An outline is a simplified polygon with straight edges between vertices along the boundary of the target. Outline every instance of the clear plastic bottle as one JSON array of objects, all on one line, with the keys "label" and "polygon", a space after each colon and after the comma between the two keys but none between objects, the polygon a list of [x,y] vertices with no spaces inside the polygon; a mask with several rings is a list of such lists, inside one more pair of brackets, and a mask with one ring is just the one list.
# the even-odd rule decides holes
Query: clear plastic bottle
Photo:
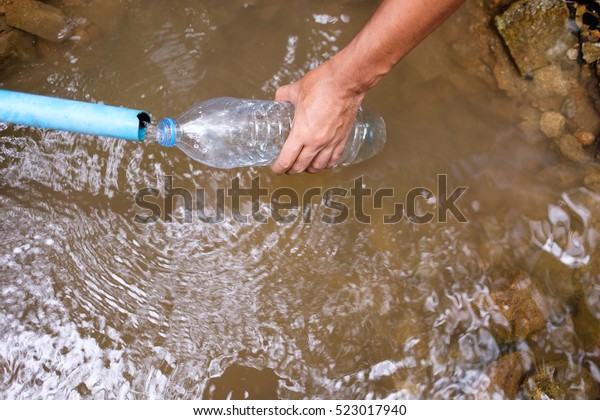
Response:
[{"label": "clear plastic bottle", "polygon": [[[211,167],[226,169],[247,166],[267,166],[275,160],[289,134],[294,112],[294,105],[288,102],[281,102],[224,97],[207,100],[196,105],[174,120],[169,117],[158,121],[156,137],[159,144],[167,147],[176,146],[193,159]],[[384,146],[386,134],[385,123],[381,117],[361,108],[349,136],[343,153],[336,165],[346,165],[363,161],[378,153]]]}]

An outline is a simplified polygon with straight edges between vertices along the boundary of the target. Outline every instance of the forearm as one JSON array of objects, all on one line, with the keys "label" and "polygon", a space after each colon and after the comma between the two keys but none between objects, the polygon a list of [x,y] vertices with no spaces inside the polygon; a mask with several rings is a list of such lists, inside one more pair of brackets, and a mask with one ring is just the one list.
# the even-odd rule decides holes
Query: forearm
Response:
[{"label": "forearm", "polygon": [[464,2],[464,0],[384,0],[378,9],[369,21],[349,45],[332,58],[331,63],[334,70],[347,87],[359,94],[363,94],[375,85],[386,74],[407,54],[424,39]]}]

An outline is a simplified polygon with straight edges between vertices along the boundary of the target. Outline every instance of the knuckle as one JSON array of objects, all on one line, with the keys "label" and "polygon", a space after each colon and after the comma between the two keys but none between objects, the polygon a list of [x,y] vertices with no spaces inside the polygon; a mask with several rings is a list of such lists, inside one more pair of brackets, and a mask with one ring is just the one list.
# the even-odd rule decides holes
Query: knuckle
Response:
[{"label": "knuckle", "polygon": [[314,141],[314,145],[319,149],[321,149],[325,147],[329,142],[328,138],[320,136],[318,137],[316,137]]},{"label": "knuckle", "polygon": [[310,167],[311,168],[316,170],[320,170],[324,168],[326,164],[326,162],[320,161],[315,161],[317,162],[312,163]]}]

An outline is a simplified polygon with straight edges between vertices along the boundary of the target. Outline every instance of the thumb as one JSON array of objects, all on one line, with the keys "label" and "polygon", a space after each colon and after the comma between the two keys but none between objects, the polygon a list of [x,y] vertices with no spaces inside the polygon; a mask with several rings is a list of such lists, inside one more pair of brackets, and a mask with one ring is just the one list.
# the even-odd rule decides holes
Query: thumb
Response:
[{"label": "thumb", "polygon": [[297,86],[294,84],[287,84],[289,85],[284,85],[278,88],[275,95],[275,101],[280,102],[290,102],[295,103],[297,96]]}]

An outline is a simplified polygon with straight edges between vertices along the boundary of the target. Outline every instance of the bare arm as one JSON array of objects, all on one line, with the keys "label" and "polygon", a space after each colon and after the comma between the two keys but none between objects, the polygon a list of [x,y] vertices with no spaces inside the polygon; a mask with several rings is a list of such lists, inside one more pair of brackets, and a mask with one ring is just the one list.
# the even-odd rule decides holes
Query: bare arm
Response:
[{"label": "bare arm", "polygon": [[289,101],[295,104],[296,110],[291,132],[279,156],[273,164],[271,169],[278,174],[295,174],[305,171],[313,173],[333,166],[340,156],[360,105],[366,93],[406,55],[462,4],[465,0],[384,0],[376,12],[350,44],[324,64],[309,72],[294,84],[282,86],[276,92],[276,101]]}]

